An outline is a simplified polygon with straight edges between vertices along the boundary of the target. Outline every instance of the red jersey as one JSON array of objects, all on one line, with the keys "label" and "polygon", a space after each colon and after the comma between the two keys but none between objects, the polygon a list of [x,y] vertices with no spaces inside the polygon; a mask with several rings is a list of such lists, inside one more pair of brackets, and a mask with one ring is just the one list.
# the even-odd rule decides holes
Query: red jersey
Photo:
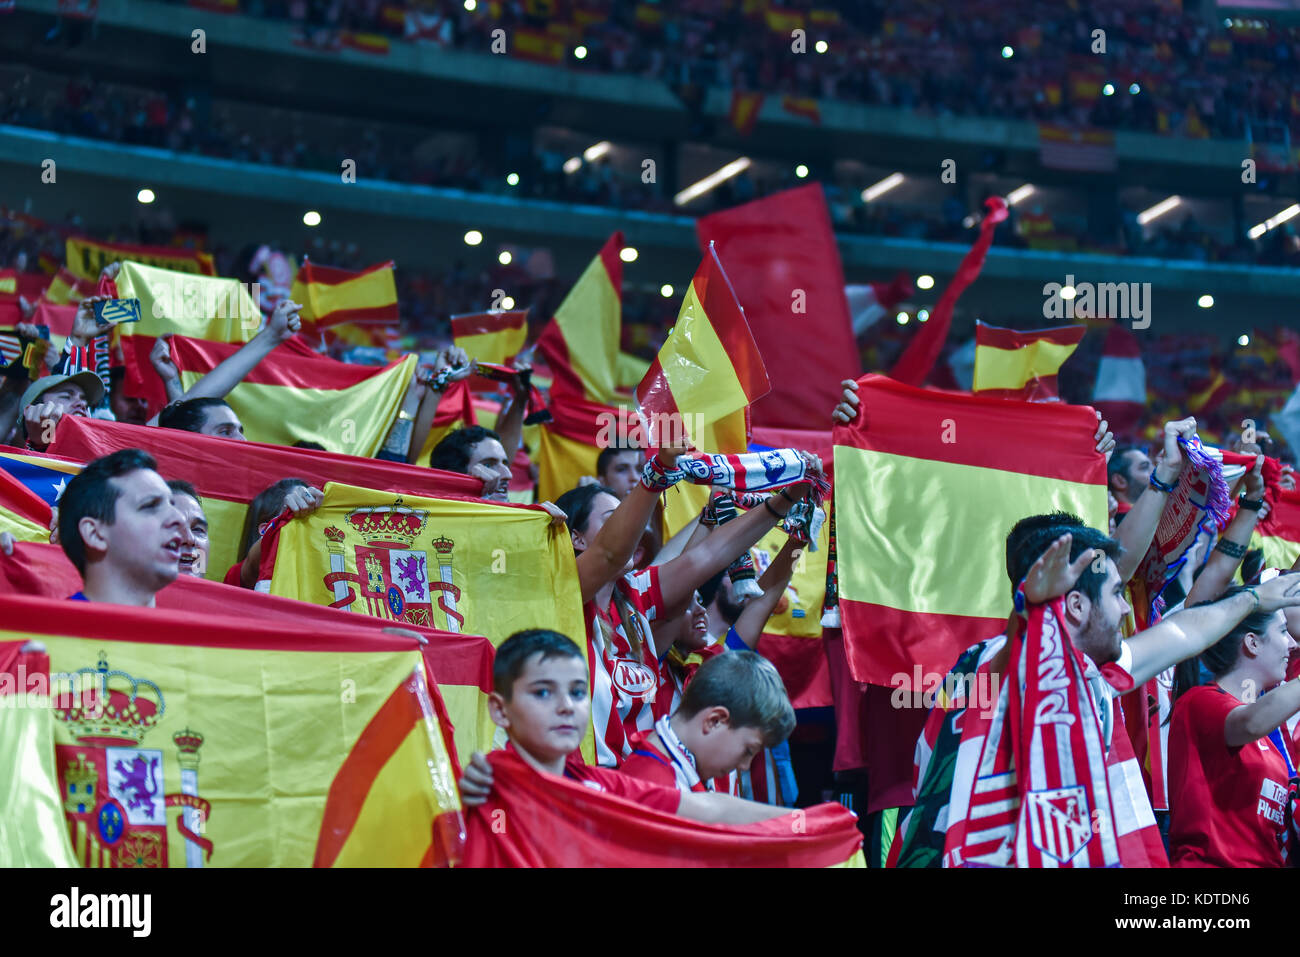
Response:
[{"label": "red jersey", "polygon": [[613,596],[607,609],[598,609],[594,600],[583,606],[587,628],[588,658],[591,674],[591,709],[596,745],[597,765],[614,768],[632,751],[627,739],[629,734],[652,729],[655,718],[655,703],[661,681],[660,664],[655,655],[649,622],[662,615],[663,605],[658,579],[659,568],[653,567],[625,576],[614,585],[637,620],[629,623],[640,647],[634,644]]},{"label": "red jersey", "polygon": [[1225,725],[1229,713],[1244,703],[1215,684],[1192,688],[1175,704],[1169,733],[1168,782],[1171,815],[1169,832],[1172,866],[1283,867],[1289,781],[1287,758],[1267,736],[1236,749],[1226,746]]}]

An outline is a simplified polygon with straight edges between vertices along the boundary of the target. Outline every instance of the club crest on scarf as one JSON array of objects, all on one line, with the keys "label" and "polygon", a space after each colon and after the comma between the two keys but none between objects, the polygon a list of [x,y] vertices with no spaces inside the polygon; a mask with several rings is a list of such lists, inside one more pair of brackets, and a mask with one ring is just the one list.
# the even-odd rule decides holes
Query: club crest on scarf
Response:
[{"label": "club crest on scarf", "polygon": [[[360,507],[345,515],[346,530],[328,525],[323,532],[330,558],[330,570],[321,581],[335,596],[330,606],[388,619],[460,633],[465,617],[456,610],[462,591],[453,581],[454,542],[443,535],[427,543],[433,551],[414,547],[426,530],[428,510],[409,508],[399,496],[391,505]],[[431,577],[431,569],[436,566],[438,575]],[[435,604],[441,615],[434,615]],[[348,543],[353,546],[349,557]]]},{"label": "club crest on scarf", "polygon": [[1044,854],[1061,863],[1068,863],[1091,839],[1093,834],[1086,790],[1082,785],[1029,792],[1026,796],[1027,816],[1031,831],[1030,839],[1034,846]]},{"label": "club crest on scarf", "polygon": [[[56,757],[60,786],[73,849],[84,867],[168,867],[169,808],[181,809],[173,823],[185,843],[184,859],[186,867],[203,867],[213,852],[213,842],[203,835],[211,804],[198,795],[198,763],[204,737],[187,727],[172,734],[172,749],[143,747],[145,737],[157,728],[166,711],[163,692],[156,683],[110,667],[103,651],[95,667],[50,675],[57,726]],[[166,779],[179,778],[180,792],[165,793]]]}]

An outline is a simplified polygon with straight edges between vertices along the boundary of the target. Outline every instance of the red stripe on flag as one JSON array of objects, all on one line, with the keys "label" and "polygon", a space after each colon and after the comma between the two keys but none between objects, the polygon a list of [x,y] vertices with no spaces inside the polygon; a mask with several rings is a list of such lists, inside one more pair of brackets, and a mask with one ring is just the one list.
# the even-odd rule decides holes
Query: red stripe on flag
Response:
[{"label": "red stripe on flag", "polygon": [[1023,331],[988,325],[981,322],[976,326],[976,339],[978,345],[1010,350],[1021,348],[1037,342],[1050,342],[1062,345],[1076,345],[1080,343],[1086,331],[1086,326],[1080,325]]},{"label": "red stripe on flag", "polygon": [[1087,407],[1052,403],[1010,403],[1006,400],[918,389],[875,374],[859,379],[859,397],[868,422],[865,430],[860,426],[837,426],[833,432],[835,444],[919,459],[925,459],[1006,471],[1006,447],[1011,442],[1034,453],[1019,458],[1015,472],[1059,480],[1090,484],[1106,483],[1106,461],[1090,439],[1097,425],[1095,413]]},{"label": "red stripe on flag", "polygon": [[451,317],[452,333],[454,338],[493,334],[509,330],[516,330],[525,327],[528,313],[526,309],[495,313],[489,312],[462,315]]},{"label": "red stripe on flag", "polygon": [[[241,381],[247,383],[306,389],[343,390],[360,384],[395,367],[402,359],[383,367],[357,365],[315,355],[307,355],[277,349],[264,359]],[[207,373],[242,347],[240,343],[223,343],[174,335],[170,340],[178,368],[183,372]]]},{"label": "red stripe on flag", "polygon": [[866,654],[861,642],[845,640],[844,649],[851,674],[856,680],[883,686],[925,691],[914,687],[914,670],[919,662],[952,662],[962,649],[1003,632],[1007,623],[1004,619],[908,611],[872,603],[847,600],[841,596],[839,604],[844,633],[871,634],[870,655]]},{"label": "red stripe on flag", "polygon": [[696,294],[704,308],[706,316],[723,346],[744,392],[751,403],[769,392],[771,386],[762,358],[731,283],[718,257],[714,243],[710,243],[704,266],[693,279]]},{"label": "red stripe on flag", "polygon": [[329,285],[336,285],[352,281],[372,273],[394,268],[394,261],[379,263],[358,271],[323,265],[308,261],[300,267],[299,280],[305,283]]}]

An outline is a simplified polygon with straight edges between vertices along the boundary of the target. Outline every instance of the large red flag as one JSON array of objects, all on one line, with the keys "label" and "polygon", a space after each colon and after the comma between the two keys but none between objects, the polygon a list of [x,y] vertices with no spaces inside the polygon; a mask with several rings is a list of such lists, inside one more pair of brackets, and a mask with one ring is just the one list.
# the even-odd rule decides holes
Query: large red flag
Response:
[{"label": "large red flag", "polygon": [[752,425],[780,428],[808,428],[810,423],[825,423],[839,398],[839,380],[858,377],[861,367],[849,317],[842,267],[821,186],[814,184],[784,192],[698,219],[697,233],[702,250],[715,241],[717,254],[728,266],[728,273],[770,377],[772,391],[752,405]]}]

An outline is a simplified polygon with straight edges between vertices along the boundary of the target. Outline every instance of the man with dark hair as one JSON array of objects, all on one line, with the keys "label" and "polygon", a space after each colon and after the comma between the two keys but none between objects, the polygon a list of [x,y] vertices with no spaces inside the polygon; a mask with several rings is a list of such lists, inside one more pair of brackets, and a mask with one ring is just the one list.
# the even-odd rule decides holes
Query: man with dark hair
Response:
[{"label": "man with dark hair", "polygon": [[110,367],[109,377],[110,381],[109,406],[116,420],[123,423],[144,426],[148,421],[148,406],[145,400],[136,396],[128,396],[125,391],[126,366]]},{"label": "man with dark hair", "polygon": [[610,489],[617,498],[622,499],[638,484],[644,459],[641,450],[633,447],[610,446],[601,450],[598,456],[596,466],[596,480],[602,485]]},{"label": "man with dark hair", "polygon": [[83,588],[72,599],[154,607],[156,592],[177,579],[183,543],[186,536],[184,517],[173,503],[173,492],[156,470],[157,462],[141,449],[124,449],[91,462],[69,482],[59,501],[59,537],[61,546],[83,578]]},{"label": "man with dark hair", "polygon": [[214,397],[199,397],[179,400],[165,407],[160,414],[158,423],[160,427],[177,429],[217,437],[246,441],[243,426],[233,409],[222,399]]},{"label": "man with dark hair", "polygon": [[1126,512],[1136,503],[1138,498],[1149,485],[1153,467],[1152,461],[1143,448],[1132,444],[1122,444],[1116,448],[1108,464],[1108,484],[1119,504],[1119,510],[1121,514]]},{"label": "man with dark hair", "polygon": [[482,497],[492,501],[508,501],[507,492],[511,474],[510,462],[499,435],[492,430],[476,425],[469,425],[449,433],[432,450],[429,463],[431,467],[473,476],[485,482]]},{"label": "man with dark hair", "polygon": [[52,441],[59,421],[66,415],[85,416],[102,401],[104,391],[102,383],[92,371],[80,371],[70,375],[62,374],[42,377],[26,389],[19,403],[19,413],[24,424],[28,447],[37,450],[45,450]]},{"label": "man with dark hair", "polygon": [[173,502],[184,518],[184,533],[179,565],[180,574],[201,578],[206,575],[210,544],[207,517],[198,491],[190,482],[174,478],[166,483],[173,494]]}]

